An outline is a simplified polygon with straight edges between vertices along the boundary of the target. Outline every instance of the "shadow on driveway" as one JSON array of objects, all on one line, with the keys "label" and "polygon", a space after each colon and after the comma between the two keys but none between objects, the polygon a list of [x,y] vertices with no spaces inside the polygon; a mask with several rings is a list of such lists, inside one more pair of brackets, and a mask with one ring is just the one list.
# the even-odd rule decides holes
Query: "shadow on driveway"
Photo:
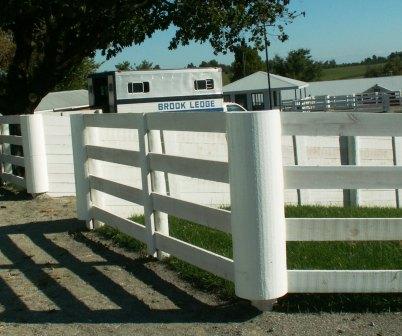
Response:
[{"label": "shadow on driveway", "polygon": [[[146,266],[149,259],[132,259],[108,249],[102,245],[89,239],[82,233],[83,224],[74,219],[69,219],[5,226],[0,226],[0,251],[9,262],[0,264],[0,303],[4,310],[0,314],[0,320],[5,322],[46,323],[139,323],[208,322],[213,323],[248,320],[260,313],[243,302],[219,306],[213,306],[203,303],[171,283],[164,280]],[[172,302],[176,309],[153,309],[126,290],[124,285],[110,279],[105,273],[100,271],[100,267],[117,267],[127,271],[134,281],[141,282]],[[119,308],[113,309],[90,309],[84,302],[87,297],[79,297],[67,289],[58,279],[52,276],[48,269],[65,269],[74,274],[71,281],[78,277],[77,284],[71,282],[70,286],[80,286],[80,280],[90,286]],[[13,279],[6,275],[11,274],[21,274],[29,285],[24,288],[19,288],[17,292],[26,291],[26,296],[36,298],[28,292],[39,292],[52,302],[58,309],[40,311],[29,309],[26,300],[22,300],[20,295],[16,294]],[[78,248],[84,246],[103,261],[83,261],[77,258],[77,251],[74,253],[56,243],[53,239],[56,235],[72,241],[71,246]],[[31,241],[37,248],[57,262],[34,263],[33,251],[25,250],[16,239],[23,237]]]}]

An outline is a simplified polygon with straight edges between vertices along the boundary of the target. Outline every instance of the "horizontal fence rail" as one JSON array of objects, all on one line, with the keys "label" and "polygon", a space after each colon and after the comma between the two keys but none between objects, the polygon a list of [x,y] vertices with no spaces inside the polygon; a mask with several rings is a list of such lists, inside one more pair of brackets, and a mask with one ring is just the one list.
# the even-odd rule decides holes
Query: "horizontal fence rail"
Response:
[{"label": "horizontal fence rail", "polygon": [[378,167],[336,166],[315,167],[305,166],[287,166],[285,169],[285,174],[286,188],[293,189],[397,189],[402,188],[402,167],[386,167],[382,166]]},{"label": "horizontal fence rail", "polygon": [[168,173],[202,179],[225,183],[229,183],[228,170],[228,162],[223,162],[190,158],[161,154],[150,153],[148,156],[151,170],[162,171]]},{"label": "horizontal fence rail", "polygon": [[138,240],[144,243],[148,242],[147,241],[146,236],[146,231],[144,226],[130,220],[122,218],[116,215],[95,206],[93,206],[91,210],[91,216],[96,220],[100,222],[106,223],[112,227],[132,237],[134,237]]},{"label": "horizontal fence rail", "polygon": [[4,163],[8,163],[16,166],[25,167],[25,162],[23,157],[11,155],[5,154],[0,154],[0,161]]},{"label": "horizontal fence rail", "polygon": [[154,193],[152,194],[153,203],[155,210],[161,211],[183,219],[189,220],[208,227],[214,229],[229,233],[231,232],[230,227],[230,211],[219,209],[197,204],[171,197]]},{"label": "horizontal fence rail", "polygon": [[[284,218],[280,210],[284,204],[284,189],[402,189],[402,168],[387,166],[311,166],[305,165],[283,166],[281,161],[282,151],[281,142],[282,136],[375,136],[402,137],[402,115],[393,114],[345,113],[299,113],[272,111],[229,113],[178,112],[137,114],[77,115],[71,116],[75,165],[80,171],[76,176],[80,189],[77,193],[81,219],[87,219],[89,227],[95,221],[108,224],[146,244],[150,255],[164,252],[228,280],[235,281],[236,295],[253,300],[265,300],[279,297],[287,293],[339,293],[400,292],[402,288],[402,270],[286,270],[286,241],[387,241],[402,240],[402,218]],[[202,159],[166,154],[161,149],[160,131],[227,133],[230,162]],[[223,183],[231,183],[231,211],[198,204],[168,195],[160,179],[161,173],[177,175]],[[167,214],[230,234],[233,240],[234,260],[170,236],[167,224]],[[103,147],[94,141],[85,142],[84,132],[98,128],[133,129],[138,135],[139,151]],[[142,188],[136,188],[101,177],[98,170],[91,171],[91,164],[86,164],[87,159],[141,168]],[[110,195],[144,207],[145,225],[120,217],[104,208],[101,199],[93,191]]]},{"label": "horizontal fence rail", "polygon": [[283,135],[325,136],[390,136],[397,137],[402,136],[402,119],[400,114],[378,114],[353,112],[343,113],[331,113],[319,112],[311,114],[284,112],[282,114]]},{"label": "horizontal fence rail", "polygon": [[402,218],[286,218],[287,228],[287,241],[389,241],[402,240]]},{"label": "horizontal fence rail", "polygon": [[91,188],[125,200],[136,204],[143,205],[143,197],[142,190],[132,187],[131,187],[115,182],[90,175],[89,178],[89,183]]},{"label": "horizontal fence rail", "polygon": [[10,144],[22,146],[22,138],[21,136],[9,135],[0,135],[0,144]]},{"label": "horizontal fence rail", "polygon": [[18,125],[21,124],[20,116],[19,115],[1,116],[0,114],[0,124],[6,124],[11,125],[9,124],[14,124]]},{"label": "horizontal fence rail", "polygon": [[26,182],[24,178],[22,177],[7,173],[2,173],[1,176],[1,178],[3,181],[11,183],[23,188],[26,188]]},{"label": "horizontal fence rail", "polygon": [[401,291],[402,277],[402,271],[398,270],[320,270],[288,270],[289,293],[389,293]]},{"label": "horizontal fence rail", "polygon": [[139,152],[127,150],[111,148],[107,148],[98,146],[92,146],[88,145],[86,148],[88,158],[98,160],[129,166],[138,167],[140,166],[140,161]]},{"label": "horizontal fence rail", "polygon": [[147,126],[149,130],[181,131],[196,132],[205,132],[226,133],[226,125],[225,114],[221,113],[192,112],[183,114],[183,112],[158,112],[152,113],[146,115]]},{"label": "horizontal fence rail", "polygon": [[138,129],[138,126],[140,123],[143,115],[136,113],[128,114],[87,114],[83,116],[85,121],[86,127],[110,128],[125,129]]}]

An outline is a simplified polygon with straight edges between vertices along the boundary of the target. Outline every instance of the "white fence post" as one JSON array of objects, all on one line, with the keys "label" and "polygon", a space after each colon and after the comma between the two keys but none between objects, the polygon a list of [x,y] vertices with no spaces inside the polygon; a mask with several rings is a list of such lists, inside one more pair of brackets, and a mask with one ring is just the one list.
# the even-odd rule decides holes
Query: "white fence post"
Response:
[{"label": "white fence post", "polygon": [[[392,142],[393,158],[393,162],[395,166],[401,166],[402,164],[402,137],[392,137]],[[396,203],[396,207],[399,208],[401,207],[400,201],[401,191],[400,189],[396,189],[395,191]]]},{"label": "white fence post", "polygon": [[284,182],[282,160],[281,118],[279,109],[270,111],[245,112],[235,112],[227,113],[227,123],[229,158],[229,169],[231,196],[231,221],[233,245],[235,280],[235,290],[237,296],[254,301],[255,305],[260,307],[269,302],[287,293],[286,238],[286,227],[284,211]]},{"label": "white fence post", "polygon": [[[360,159],[359,138],[356,136],[340,136],[339,139],[340,150],[341,162],[342,165],[360,165]],[[361,204],[360,197],[360,190],[350,190],[346,189],[343,190],[344,198],[344,206],[358,206]]]},{"label": "white fence post", "polygon": [[383,108],[383,112],[390,112],[390,95],[386,93],[382,93],[382,100]]},{"label": "white fence post", "polygon": [[[302,166],[307,164],[308,161],[306,145],[306,141],[304,136],[292,136],[293,149],[294,157],[294,164]],[[303,189],[297,189],[297,197],[298,205],[309,204],[310,202],[310,191],[307,189],[301,190]]]},{"label": "white fence post", "polygon": [[[360,159],[359,138],[356,136],[352,136],[348,137],[348,164],[351,165],[356,165],[356,166],[360,165]],[[350,189],[350,205],[353,206],[359,206],[361,202],[360,201],[360,191],[356,189],[352,189],[351,191]]]},{"label": "white fence post", "polygon": [[76,191],[76,200],[77,216],[79,220],[86,220],[88,229],[93,229],[94,227],[91,215],[91,206],[92,208],[88,169],[87,154],[85,145],[85,132],[84,115],[80,114],[70,115],[72,141],[74,164],[74,171]]},{"label": "white fence post", "polygon": [[49,191],[49,187],[45,141],[43,121],[42,115],[39,114],[35,115],[26,115],[20,116],[21,126],[21,131],[23,146],[25,169],[25,175],[27,190],[28,193],[35,195]]},{"label": "white fence post", "polygon": [[[157,172],[153,171],[151,174],[151,181],[152,191],[163,195],[167,194],[165,175],[163,172]],[[155,230],[160,233],[166,236],[170,235],[169,234],[168,214],[158,211],[154,211],[154,218]],[[149,151],[155,153],[163,153],[162,146],[162,131],[150,130],[148,134],[149,147]],[[159,250],[157,252],[157,258],[162,259],[170,256],[166,253]]]},{"label": "white fence post", "polygon": [[162,193],[166,193],[166,188],[164,176],[162,172],[151,172],[148,160],[148,152],[162,152],[159,131],[148,131],[146,115],[144,114],[142,119],[142,125],[138,128],[139,144],[141,159],[141,165],[142,187],[144,198],[144,217],[148,240],[147,244],[148,254],[155,257],[162,258],[168,255],[157,250],[155,240],[154,233],[157,231],[165,235],[169,235],[168,219],[167,214],[154,211],[152,197],[152,191]]},{"label": "white fence post", "polygon": [[[94,127],[90,127],[85,129],[84,134],[84,143],[88,145],[99,146],[99,132],[100,132],[99,128]],[[87,174],[99,177],[102,171],[101,167],[101,163],[94,159],[87,158]],[[103,193],[99,191],[94,189],[90,189],[91,206],[96,206],[99,208],[103,209],[104,205],[104,200]],[[94,220],[92,224],[94,229],[104,226],[104,223]]]}]

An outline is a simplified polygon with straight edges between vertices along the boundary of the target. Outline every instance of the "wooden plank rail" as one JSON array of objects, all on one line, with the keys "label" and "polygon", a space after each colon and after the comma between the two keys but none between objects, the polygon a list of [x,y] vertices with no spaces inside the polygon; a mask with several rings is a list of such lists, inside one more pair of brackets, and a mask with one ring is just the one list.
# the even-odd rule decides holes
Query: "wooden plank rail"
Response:
[{"label": "wooden plank rail", "polygon": [[359,112],[331,113],[323,112],[306,113],[282,112],[283,135],[329,136],[402,136],[402,115],[398,114],[378,114]]},{"label": "wooden plank rail", "polygon": [[201,132],[207,132],[226,133],[226,118],[225,113],[191,112],[154,112],[146,115],[147,125],[148,129],[176,131]]},{"label": "wooden plank rail", "polygon": [[20,116],[18,115],[11,115],[7,116],[0,116],[0,124],[20,124]]},{"label": "wooden plank rail", "polygon": [[124,129],[138,129],[138,126],[142,117],[142,113],[123,113],[119,114],[113,113],[111,114],[88,114],[84,115],[84,122],[87,127],[111,128]]},{"label": "wooden plank rail", "polygon": [[90,174],[89,179],[91,189],[94,189],[125,200],[136,204],[143,205],[143,194],[142,190],[132,187],[127,186],[122,184],[91,175]]},{"label": "wooden plank rail", "polygon": [[109,212],[94,206],[93,206],[91,210],[91,214],[94,219],[115,228],[124,233],[146,244],[146,234],[144,226],[133,221],[127,220]]},{"label": "wooden plank rail", "polygon": [[148,153],[148,157],[151,170],[158,171],[162,171],[168,173],[213,181],[217,182],[228,183],[229,179],[228,174],[228,163],[224,162],[190,158],[163,154]]},{"label": "wooden plank rail", "polygon": [[1,178],[3,181],[12,183],[21,187],[26,188],[26,183],[25,178],[14,175],[6,173],[2,173],[1,176]]},{"label": "wooden plank rail", "polygon": [[156,232],[155,235],[156,244],[157,248],[162,250],[198,267],[221,277],[225,279],[233,281],[234,277],[234,273],[233,260],[222,256],[185,242],[172,237],[166,236]]},{"label": "wooden plank rail", "polygon": [[153,205],[155,210],[161,211],[177,217],[191,221],[208,227],[214,229],[229,233],[231,232],[230,227],[230,211],[208,207],[208,206],[201,205],[156,193],[152,193]]},{"label": "wooden plank rail", "polygon": [[9,135],[0,135],[0,144],[9,144],[18,145],[22,146],[22,138],[21,136]]},{"label": "wooden plank rail", "polygon": [[140,162],[139,152],[137,151],[126,150],[113,148],[109,148],[97,146],[88,145],[86,146],[88,158],[119,164],[124,165],[136,167],[140,167],[139,160]]},{"label": "wooden plank rail", "polygon": [[5,154],[0,154],[0,162],[7,163],[9,163],[16,166],[25,167],[25,164],[24,157],[16,156]]},{"label": "wooden plank rail", "polygon": [[288,292],[291,293],[385,293],[400,292],[402,287],[402,270],[288,270]]},{"label": "wooden plank rail", "polygon": [[397,189],[402,188],[402,167],[382,166],[375,167],[361,166],[285,166],[285,187],[289,189]]},{"label": "wooden plank rail", "polygon": [[286,218],[287,228],[287,241],[387,241],[402,240],[402,218]]}]

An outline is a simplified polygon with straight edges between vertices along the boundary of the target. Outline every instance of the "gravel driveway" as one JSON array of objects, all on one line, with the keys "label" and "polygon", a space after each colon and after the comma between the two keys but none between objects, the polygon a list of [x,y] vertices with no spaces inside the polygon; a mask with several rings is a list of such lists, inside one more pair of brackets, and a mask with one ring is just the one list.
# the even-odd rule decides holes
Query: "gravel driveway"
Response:
[{"label": "gravel driveway", "polygon": [[166,269],[164,265],[118,248],[110,242],[84,230],[81,223],[74,219],[74,198],[61,198],[57,199],[41,198],[32,200],[28,196],[0,188],[0,302],[0,335],[212,335],[402,335],[402,313],[322,313],[318,314],[269,312],[260,313],[242,301],[232,303],[222,302],[212,295],[198,291],[178,278],[176,274]]}]

